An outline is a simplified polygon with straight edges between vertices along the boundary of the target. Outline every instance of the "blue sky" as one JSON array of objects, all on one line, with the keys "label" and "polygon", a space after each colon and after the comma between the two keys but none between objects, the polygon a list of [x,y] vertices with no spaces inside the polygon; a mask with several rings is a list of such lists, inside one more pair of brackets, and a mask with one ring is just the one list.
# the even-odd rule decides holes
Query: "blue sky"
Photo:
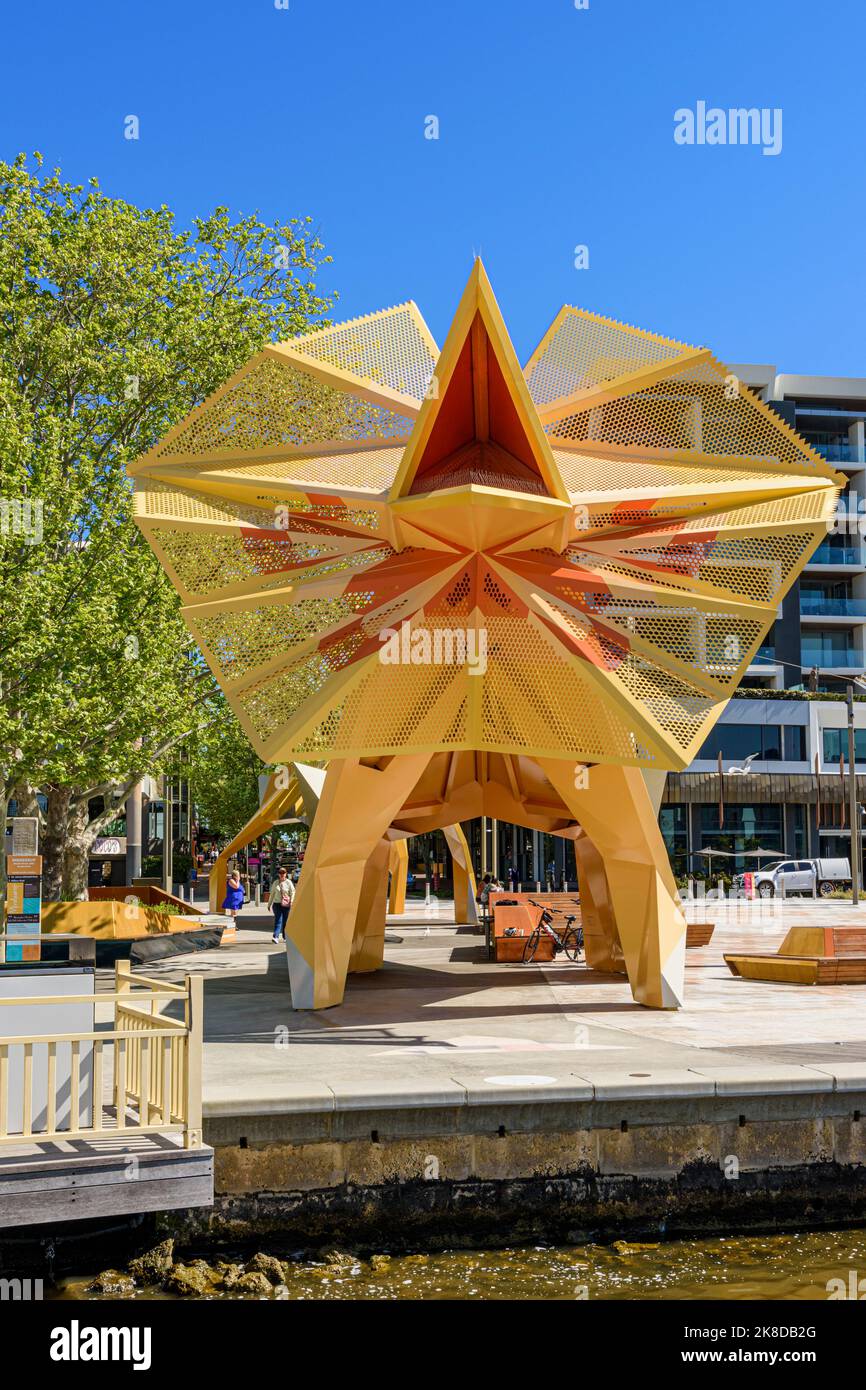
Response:
[{"label": "blue sky", "polygon": [[[866,376],[864,240],[866,213],[866,113],[862,99],[866,4],[854,0],[590,0],[586,11],[567,0],[296,0],[280,11],[271,0],[85,0],[76,5],[19,6],[4,16],[5,71],[0,97],[0,153],[38,149],[77,181],[96,174],[106,192],[144,205],[169,204],[183,222],[219,203],[270,219],[310,213],[335,259],[319,285],[340,291],[339,319],[414,297],[441,344],[475,252],[482,254],[521,360],[525,360],[563,301],[710,347],[728,361],[776,362],[781,370]],[[783,151],[773,158],[754,146],[679,146],[673,141],[674,111],[704,100],[708,106],[782,108]],[[140,140],[124,140],[123,121],[131,113],[141,118]],[[589,247],[589,269],[574,269],[576,245]],[[425,117],[439,119],[439,140],[424,139]]]}]

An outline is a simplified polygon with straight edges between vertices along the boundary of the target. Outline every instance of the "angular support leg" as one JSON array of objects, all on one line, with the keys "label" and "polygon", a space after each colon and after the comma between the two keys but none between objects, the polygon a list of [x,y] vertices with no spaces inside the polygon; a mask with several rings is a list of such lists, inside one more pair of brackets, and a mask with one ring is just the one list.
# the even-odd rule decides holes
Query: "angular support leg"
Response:
[{"label": "angular support leg", "polygon": [[394,757],[382,769],[366,765],[355,759],[337,759],[330,763],[311,832],[287,932],[287,956],[293,1008],[315,1009],[333,1006],[342,1002],[366,865],[430,760],[428,753]]},{"label": "angular support leg", "polygon": [[387,897],[388,893],[388,869],[391,852],[391,842],[384,837],[374,849],[368,860],[364,870],[347,973],[365,973],[380,969],[383,963]]},{"label": "angular support leg", "polygon": [[586,964],[590,968],[611,973],[626,974],[626,966],[618,933],[608,884],[601,855],[585,833],[580,833],[574,843],[579,875],[580,902]]},{"label": "angular support leg", "polygon": [[455,924],[467,924],[477,927],[478,923],[477,905],[475,900],[477,888],[471,861],[469,846],[461,826],[458,823],[444,828],[444,835],[452,858]]},{"label": "angular support leg", "polygon": [[388,904],[388,912],[392,915],[402,915],[405,911],[407,875],[408,871],[408,840],[404,838],[391,842],[389,865],[391,876],[391,880]]},{"label": "angular support leg", "polygon": [[[632,993],[637,1002],[654,1008],[678,1008],[683,1002],[686,926],[664,844],[640,769],[598,765],[590,766],[587,788],[575,789],[573,763],[538,759],[541,767],[596,849],[603,864],[616,930],[621,944]],[[596,881],[591,879],[594,906]]]}]

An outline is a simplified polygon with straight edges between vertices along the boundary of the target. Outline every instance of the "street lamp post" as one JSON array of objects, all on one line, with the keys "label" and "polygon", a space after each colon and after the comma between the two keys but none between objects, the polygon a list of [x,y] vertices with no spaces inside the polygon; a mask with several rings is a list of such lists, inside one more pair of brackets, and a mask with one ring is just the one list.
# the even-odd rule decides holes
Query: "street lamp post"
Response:
[{"label": "street lamp post", "polygon": [[171,778],[166,774],[164,780],[163,813],[163,877],[164,891],[171,895],[173,889],[173,806],[172,795],[173,791]]},{"label": "street lamp post", "polygon": [[[852,905],[858,905],[861,885],[861,851],[862,831],[857,791],[855,751],[854,707],[854,684],[862,690],[866,689],[866,680],[861,677],[854,677],[846,681],[847,693],[846,697],[847,713],[849,782],[849,811],[851,846],[850,855],[852,878]],[[803,672],[808,671],[808,682],[810,691],[817,692],[819,670],[817,666],[808,667],[798,666],[794,663],[782,662],[783,666],[790,666]]]}]

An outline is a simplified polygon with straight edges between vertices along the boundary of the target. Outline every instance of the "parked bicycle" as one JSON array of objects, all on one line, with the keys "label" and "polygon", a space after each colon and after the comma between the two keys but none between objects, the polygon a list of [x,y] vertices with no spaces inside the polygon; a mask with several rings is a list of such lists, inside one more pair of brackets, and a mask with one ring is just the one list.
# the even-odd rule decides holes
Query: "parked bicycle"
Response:
[{"label": "parked bicycle", "polygon": [[543,935],[552,938],[554,955],[564,952],[569,960],[576,961],[583,950],[584,943],[582,927],[573,925],[577,920],[577,914],[567,915],[561,933],[553,928],[553,913],[541,904],[529,900],[532,906],[541,907],[542,915],[538,924],[527,939],[523,955],[523,962],[528,963],[533,960],[537,952]]}]

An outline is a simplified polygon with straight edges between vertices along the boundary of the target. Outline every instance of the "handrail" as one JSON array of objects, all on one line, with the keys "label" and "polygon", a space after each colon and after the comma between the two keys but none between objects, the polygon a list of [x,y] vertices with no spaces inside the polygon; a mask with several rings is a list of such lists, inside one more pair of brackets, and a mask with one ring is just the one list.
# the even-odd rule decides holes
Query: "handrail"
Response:
[{"label": "handrail", "polygon": [[[186,992],[183,987],[180,994],[169,994],[161,990],[146,994],[124,993],[101,993],[85,995],[40,996],[12,998],[4,998],[0,994],[0,1003],[5,1007],[20,1005],[56,1005],[60,1002],[65,1003],[127,1003],[131,1000],[175,1000],[186,997]],[[2,975],[0,975],[0,988],[2,988]]]},{"label": "handrail", "polygon": [[[201,1146],[202,1107],[201,1086],[202,1057],[203,983],[201,976],[187,976],[182,986],[132,975],[129,961],[117,961],[113,993],[0,999],[2,1006],[23,1004],[114,1003],[114,1027],[65,1033],[0,1036],[0,1146],[98,1137],[173,1132],[182,1133],[185,1148]],[[183,1000],[184,1014],[182,1021],[158,1012],[160,1002]],[[9,1117],[13,1093],[16,1115]]]},{"label": "handrail", "polygon": [[[28,1043],[41,1046],[78,1041],[98,1041],[102,1042],[128,1038],[139,1039],[141,1035],[141,1029],[125,1029],[41,1035],[23,1036],[19,1034],[0,1037],[0,1046],[22,1045]],[[185,1025],[180,1025],[180,1029],[185,1033]]]},{"label": "handrail", "polygon": [[[178,985],[168,981],[163,981],[142,975],[130,976],[129,980],[132,987],[143,985],[159,991],[169,991],[184,995],[187,991],[187,985]],[[128,964],[128,962],[118,962],[118,964]]]}]

